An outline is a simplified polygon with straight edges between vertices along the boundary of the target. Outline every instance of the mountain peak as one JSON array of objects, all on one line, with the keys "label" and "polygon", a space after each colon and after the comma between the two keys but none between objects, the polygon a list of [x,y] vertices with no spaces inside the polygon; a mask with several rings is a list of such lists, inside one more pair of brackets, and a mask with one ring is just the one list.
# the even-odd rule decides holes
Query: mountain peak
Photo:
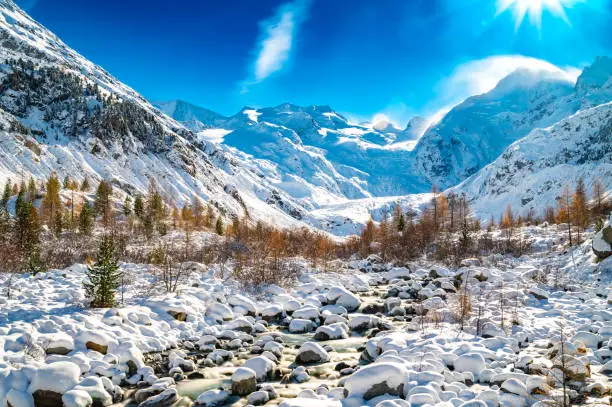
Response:
[{"label": "mountain peak", "polygon": [[595,59],[594,63],[586,67],[578,78],[576,85],[576,89],[579,95],[583,95],[591,89],[601,87],[609,80],[612,75],[612,58],[605,56],[600,56]]}]

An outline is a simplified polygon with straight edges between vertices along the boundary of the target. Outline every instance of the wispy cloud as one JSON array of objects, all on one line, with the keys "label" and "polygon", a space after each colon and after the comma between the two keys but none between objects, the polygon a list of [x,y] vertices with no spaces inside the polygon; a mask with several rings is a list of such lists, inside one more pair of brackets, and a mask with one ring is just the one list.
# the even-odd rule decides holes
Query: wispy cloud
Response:
[{"label": "wispy cloud", "polygon": [[581,70],[574,67],[559,67],[544,60],[518,55],[501,55],[468,62],[457,67],[448,78],[444,79],[437,87],[439,96],[432,105],[430,111],[430,116],[438,120],[454,106],[471,96],[482,94],[490,91],[505,77],[520,68],[552,73],[569,82],[575,82]]},{"label": "wispy cloud", "polygon": [[311,4],[311,0],[296,0],[280,5],[273,17],[260,22],[260,39],[257,45],[255,53],[255,58],[252,64],[250,77],[243,84],[245,88],[252,84],[261,82],[273,74],[282,70],[290,58],[295,39],[301,25],[307,17],[309,8]]}]

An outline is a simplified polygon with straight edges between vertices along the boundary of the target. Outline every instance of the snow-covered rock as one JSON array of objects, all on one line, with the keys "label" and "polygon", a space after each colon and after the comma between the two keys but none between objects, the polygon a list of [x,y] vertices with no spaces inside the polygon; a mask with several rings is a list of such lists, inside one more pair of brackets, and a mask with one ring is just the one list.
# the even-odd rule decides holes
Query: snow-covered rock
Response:
[{"label": "snow-covered rock", "polygon": [[314,342],[305,342],[299,349],[296,358],[296,363],[303,364],[321,363],[329,361],[329,356],[326,350],[320,345]]},{"label": "snow-covered rock", "polygon": [[349,391],[349,397],[353,397],[362,398],[368,400],[381,395],[388,394],[400,397],[404,395],[404,384],[408,376],[408,369],[402,364],[391,362],[380,362],[362,367],[345,381],[344,386]]}]

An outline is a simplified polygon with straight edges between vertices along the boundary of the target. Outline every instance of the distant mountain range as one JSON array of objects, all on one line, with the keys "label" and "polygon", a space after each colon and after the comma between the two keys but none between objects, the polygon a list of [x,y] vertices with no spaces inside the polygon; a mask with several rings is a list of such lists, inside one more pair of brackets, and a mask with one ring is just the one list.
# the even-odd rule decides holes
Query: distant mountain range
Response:
[{"label": "distant mountain range", "polygon": [[244,108],[230,118],[180,100],[150,103],[101,68],[79,55],[9,0],[0,0],[0,182],[26,174],[44,178],[52,171],[71,176],[110,180],[125,194],[145,193],[150,178],[155,178],[165,197],[181,205],[196,196],[210,201],[223,213],[254,218],[285,226],[309,225],[342,235],[358,232],[371,214],[376,218],[397,203],[419,209],[433,184],[468,194],[478,216],[498,215],[509,201],[521,212],[532,208],[540,210],[559,194],[562,184],[583,176],[588,186],[597,174],[608,190],[612,187],[612,79],[612,59],[603,56],[586,68],[575,84],[559,72],[520,69],[507,76],[489,93],[471,97],[449,111],[437,124],[415,116],[403,130],[387,122],[354,124],[328,106],[299,106],[288,104],[264,108]]}]

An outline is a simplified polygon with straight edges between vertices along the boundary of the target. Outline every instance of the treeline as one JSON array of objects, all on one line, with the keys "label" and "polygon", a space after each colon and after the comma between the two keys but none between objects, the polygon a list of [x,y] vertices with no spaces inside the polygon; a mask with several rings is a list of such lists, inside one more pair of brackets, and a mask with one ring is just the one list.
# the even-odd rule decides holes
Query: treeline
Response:
[{"label": "treeline", "polygon": [[357,246],[362,257],[372,254],[379,254],[386,261],[394,260],[403,261],[408,261],[419,257],[428,256],[443,260],[456,259],[461,260],[474,251],[474,234],[481,229],[480,221],[472,217],[468,200],[465,195],[439,193],[434,186],[432,200],[423,207],[420,214],[410,209],[404,212],[399,204],[395,205],[391,213],[385,213],[377,226],[371,218],[358,238]]},{"label": "treeline", "polygon": [[[433,197],[419,214],[412,210],[403,211],[397,203],[391,213],[385,213],[377,226],[371,218],[354,244],[361,255],[378,254],[385,260],[409,261],[423,256],[450,263],[457,263],[466,258],[494,253],[510,253],[520,256],[529,249],[529,243],[520,231],[521,226],[538,225],[544,223],[562,225],[567,228],[567,242],[571,246],[582,242],[585,229],[590,225],[595,224],[597,228],[601,228],[606,214],[612,210],[612,206],[606,196],[604,187],[600,179],[594,179],[591,194],[588,193],[583,180],[579,178],[572,192],[568,185],[564,186],[560,196],[539,215],[532,209],[523,214],[515,214],[510,203],[497,220],[493,216],[484,227],[478,219],[473,218],[468,200],[465,195],[438,193],[436,186],[432,189]],[[491,233],[501,229],[501,234]]]},{"label": "treeline", "polygon": [[[248,285],[277,282],[294,278],[297,274],[295,263],[290,259],[297,256],[310,260],[314,266],[326,268],[329,262],[337,256],[350,256],[347,246],[336,243],[328,235],[305,228],[283,230],[248,218],[228,217],[210,202],[205,203],[196,197],[181,206],[164,198],[152,178],[146,195],[127,196],[122,200],[110,181],[101,180],[94,189],[88,177],[79,182],[67,176],[61,181],[54,172],[46,180],[37,182],[32,178],[27,182],[14,183],[9,179],[2,190],[0,201],[0,271],[37,273],[48,268],[61,268],[79,262],[89,261],[97,256],[103,244],[106,251],[112,251],[115,260],[153,264],[165,276],[172,281],[163,282],[171,292],[181,274],[180,264],[191,261],[206,263],[233,263],[236,276]],[[196,232],[207,231],[218,235],[216,239],[200,239]]]}]

